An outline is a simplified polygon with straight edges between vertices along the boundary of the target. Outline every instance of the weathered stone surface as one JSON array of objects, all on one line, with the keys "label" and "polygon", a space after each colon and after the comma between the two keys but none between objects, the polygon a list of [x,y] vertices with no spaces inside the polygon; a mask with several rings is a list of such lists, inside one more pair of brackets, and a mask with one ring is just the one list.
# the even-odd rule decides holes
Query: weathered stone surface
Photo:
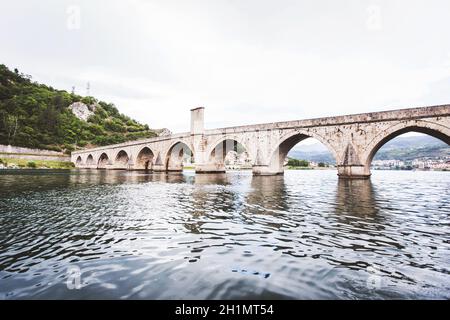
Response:
[{"label": "weathered stone surface", "polygon": [[41,155],[54,156],[58,157],[59,156],[68,156],[62,152],[55,151],[51,150],[43,149],[30,148],[14,146],[10,145],[1,145],[0,143],[0,153],[25,154]]},{"label": "weathered stone surface", "polygon": [[172,135],[172,133],[169,129],[165,128],[156,130],[155,131],[158,136],[168,136]]},{"label": "weathered stone surface", "polygon": [[0,145],[0,157],[4,158],[13,159],[19,159],[40,160],[63,161],[68,161],[66,162],[72,161],[70,157],[62,152],[52,151],[53,150],[39,149],[27,148],[8,145]]},{"label": "weathered stone surface", "polygon": [[89,106],[81,102],[75,102],[68,107],[76,117],[84,121],[87,121],[90,116],[93,115],[96,107],[96,105]]},{"label": "weathered stone surface", "polygon": [[[294,145],[309,137],[315,138],[326,146],[335,158],[340,177],[359,178],[366,178],[370,176],[370,164],[377,150],[385,143],[396,136],[411,131],[422,132],[438,138],[450,145],[450,105],[442,105],[353,115],[242,126],[205,130],[203,124],[204,108],[191,109],[191,132],[175,134],[80,151],[72,152],[72,160],[77,167],[94,168],[104,168],[141,169],[135,160],[144,148],[150,149],[153,154],[151,168],[155,171],[181,170],[183,157],[188,152],[192,152],[197,172],[224,172],[224,161],[215,155],[223,153],[223,141],[235,141],[243,145],[252,160],[254,175],[265,175],[282,174],[284,161],[287,154]],[[116,157],[122,151],[127,154],[129,160],[126,164]],[[92,161],[86,162],[89,156]]]}]

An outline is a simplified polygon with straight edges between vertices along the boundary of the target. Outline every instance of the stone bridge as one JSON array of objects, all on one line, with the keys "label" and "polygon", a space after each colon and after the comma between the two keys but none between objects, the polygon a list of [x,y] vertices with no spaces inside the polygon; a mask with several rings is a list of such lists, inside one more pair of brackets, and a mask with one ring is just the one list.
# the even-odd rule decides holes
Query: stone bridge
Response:
[{"label": "stone bridge", "polygon": [[73,152],[70,159],[79,168],[144,170],[166,172],[183,170],[183,158],[192,157],[196,173],[216,173],[225,171],[225,157],[227,153],[240,147],[245,149],[250,157],[254,175],[269,175],[282,174],[285,159],[291,148],[301,141],[310,137],[314,138],[326,146],[335,158],[339,176],[345,178],[368,178],[370,174],[370,166],[375,153],[387,142],[397,136],[410,131],[424,133],[437,138],[450,145],[450,105],[441,105],[361,114],[261,124],[204,130],[204,108],[191,109],[191,128],[190,132],[157,137]]}]

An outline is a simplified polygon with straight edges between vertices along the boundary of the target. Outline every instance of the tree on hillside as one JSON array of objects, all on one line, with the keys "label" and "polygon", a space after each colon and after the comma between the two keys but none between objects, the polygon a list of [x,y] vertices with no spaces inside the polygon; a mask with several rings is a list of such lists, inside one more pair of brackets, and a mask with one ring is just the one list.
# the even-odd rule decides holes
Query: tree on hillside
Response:
[{"label": "tree on hillside", "polygon": [[6,133],[7,141],[8,145],[13,144],[15,136],[16,136],[19,125],[19,120],[18,116],[9,114],[2,112],[2,127],[0,128],[0,132],[2,131]]},{"label": "tree on hillside", "polygon": [[[16,69],[12,71],[0,63],[0,144],[13,144],[17,146],[69,151],[85,144],[95,145],[102,145],[123,142],[136,139],[153,137],[157,134],[148,127],[120,113],[113,104],[100,101],[90,96],[84,97],[62,90],[58,90],[46,85],[33,82],[30,76],[21,73]],[[74,102],[80,102],[86,104],[89,110],[93,113],[87,122],[77,117],[69,108]]]}]

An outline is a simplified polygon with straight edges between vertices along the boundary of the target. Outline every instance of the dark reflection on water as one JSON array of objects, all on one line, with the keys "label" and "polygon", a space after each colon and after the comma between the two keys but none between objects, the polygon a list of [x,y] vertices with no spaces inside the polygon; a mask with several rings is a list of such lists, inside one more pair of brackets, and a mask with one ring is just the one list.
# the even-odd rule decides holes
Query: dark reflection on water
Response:
[{"label": "dark reflection on water", "polygon": [[[450,298],[450,173],[441,172],[375,172],[371,180],[338,180],[334,171],[288,171],[284,176],[254,177],[248,172],[217,175],[171,174],[149,174],[119,171],[20,171],[0,171],[0,298],[223,298],[327,298]],[[69,289],[72,277],[77,267],[81,272],[81,289]]]}]

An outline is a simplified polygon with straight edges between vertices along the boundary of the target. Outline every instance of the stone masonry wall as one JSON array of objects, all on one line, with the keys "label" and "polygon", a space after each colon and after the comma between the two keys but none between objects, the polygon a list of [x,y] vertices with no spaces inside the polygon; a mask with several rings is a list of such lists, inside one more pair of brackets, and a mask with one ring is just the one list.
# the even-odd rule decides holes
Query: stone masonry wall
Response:
[{"label": "stone masonry wall", "polygon": [[6,145],[0,145],[0,158],[7,158],[9,159],[14,158],[18,159],[41,160],[64,161],[70,161],[70,157],[63,153],[55,151],[42,149],[36,149]]}]

